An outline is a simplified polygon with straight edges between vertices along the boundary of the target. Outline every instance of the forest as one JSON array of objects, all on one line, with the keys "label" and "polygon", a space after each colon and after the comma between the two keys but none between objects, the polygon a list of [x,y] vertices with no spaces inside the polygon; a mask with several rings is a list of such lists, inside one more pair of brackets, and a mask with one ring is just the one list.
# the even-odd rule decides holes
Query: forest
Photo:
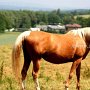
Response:
[{"label": "forest", "polygon": [[0,32],[4,32],[7,28],[8,30],[12,28],[18,29],[16,28],[26,28],[35,27],[37,25],[42,25],[53,24],[57,24],[59,23],[63,25],[76,23],[81,25],[83,27],[89,27],[90,25],[90,17],[85,17],[85,18],[80,15],[90,15],[90,10],[78,10],[66,11],[62,11],[59,9],[51,11],[40,11],[24,10],[0,10]]}]

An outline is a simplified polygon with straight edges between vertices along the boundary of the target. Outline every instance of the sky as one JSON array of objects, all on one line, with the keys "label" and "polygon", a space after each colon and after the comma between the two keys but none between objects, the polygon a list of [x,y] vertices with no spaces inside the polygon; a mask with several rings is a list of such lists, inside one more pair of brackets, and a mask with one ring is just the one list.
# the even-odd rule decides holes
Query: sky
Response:
[{"label": "sky", "polygon": [[4,9],[6,7],[8,8],[11,7],[9,8],[18,7],[22,9],[25,8],[29,9],[27,8],[40,8],[55,9],[59,9],[57,8],[64,9],[90,9],[90,0],[0,0],[0,7],[2,7]]}]

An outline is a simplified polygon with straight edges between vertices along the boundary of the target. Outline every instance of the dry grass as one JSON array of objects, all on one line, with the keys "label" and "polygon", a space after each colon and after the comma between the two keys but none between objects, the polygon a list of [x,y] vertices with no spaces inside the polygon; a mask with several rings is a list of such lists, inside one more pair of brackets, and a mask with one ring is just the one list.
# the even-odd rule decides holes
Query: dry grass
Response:
[{"label": "dry grass", "polygon": [[[39,79],[41,90],[64,90],[64,86],[63,82],[67,79],[70,69],[72,63],[61,64],[59,65],[54,64],[47,62],[42,59],[42,61],[39,74]],[[8,44],[0,46],[0,73],[2,73],[0,79],[1,77],[0,82],[0,90],[19,90],[19,86],[17,82],[14,77],[12,70],[11,54],[12,48],[12,44]],[[90,62],[89,57],[90,59],[90,53],[84,61],[82,61],[81,76],[81,90],[90,90]],[[29,70],[28,69],[28,74],[26,80],[26,90],[35,90],[34,85],[34,84],[31,73],[32,71],[32,65],[31,63]],[[74,73],[73,79],[71,81],[70,86],[70,90],[76,90],[76,78]],[[23,61],[23,56],[20,57],[22,57],[21,64]]]},{"label": "dry grass", "polygon": [[[41,90],[64,90],[64,85],[63,83],[66,79],[69,73],[70,67],[71,67],[71,63],[62,64],[58,65],[49,63],[43,60],[42,61],[39,74],[39,79]],[[19,87],[17,81],[16,82],[12,72],[11,57],[11,52],[12,48],[11,47],[13,46],[9,45],[4,45],[6,46],[1,46],[0,49],[0,68],[2,68],[2,62],[4,62],[3,65],[3,71],[2,80],[0,82],[0,90],[19,90]],[[90,67],[89,59],[90,55],[88,55],[87,59],[84,61],[82,61],[81,77],[81,87],[82,89],[80,90],[90,90],[90,73],[89,68],[90,70],[89,65]],[[34,87],[34,85],[33,80],[31,75],[32,69],[32,63],[29,69],[26,81],[27,89],[28,90],[35,90]],[[74,73],[73,79],[71,81],[70,86],[70,90],[75,90],[76,86],[76,78]],[[24,61],[22,60],[21,60],[22,62]],[[23,60],[23,57],[22,58]]]}]

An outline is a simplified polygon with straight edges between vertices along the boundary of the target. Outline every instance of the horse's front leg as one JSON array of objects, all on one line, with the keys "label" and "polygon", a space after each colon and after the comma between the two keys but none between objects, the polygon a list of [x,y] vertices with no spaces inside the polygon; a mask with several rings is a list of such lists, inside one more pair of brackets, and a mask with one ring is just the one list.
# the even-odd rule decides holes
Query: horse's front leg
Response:
[{"label": "horse's front leg", "polygon": [[69,76],[66,82],[65,83],[65,90],[69,90],[69,83],[73,75],[74,70],[76,69],[81,62],[82,58],[75,60],[72,65],[69,75]]},{"label": "horse's front leg", "polygon": [[35,86],[36,90],[40,90],[40,88],[38,80],[38,73],[40,66],[40,60],[37,60],[33,61],[33,69],[32,73],[33,79],[35,83]]},{"label": "horse's front leg", "polygon": [[77,68],[76,70],[77,82],[77,88],[76,86],[77,90],[80,90],[80,73],[81,63],[80,63]]}]

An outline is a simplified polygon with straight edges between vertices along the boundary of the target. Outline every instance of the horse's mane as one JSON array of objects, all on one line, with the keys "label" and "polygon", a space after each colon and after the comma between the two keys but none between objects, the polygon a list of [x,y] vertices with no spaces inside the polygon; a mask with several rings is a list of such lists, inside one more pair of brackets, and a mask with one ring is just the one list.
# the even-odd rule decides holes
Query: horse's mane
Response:
[{"label": "horse's mane", "polygon": [[87,28],[83,28],[84,33],[89,35],[90,37],[90,27],[85,27]]},{"label": "horse's mane", "polygon": [[78,36],[77,35],[81,37],[82,39],[84,37],[85,33],[84,28],[79,28],[81,29],[75,29],[71,30],[66,34],[73,34],[74,36]]}]

